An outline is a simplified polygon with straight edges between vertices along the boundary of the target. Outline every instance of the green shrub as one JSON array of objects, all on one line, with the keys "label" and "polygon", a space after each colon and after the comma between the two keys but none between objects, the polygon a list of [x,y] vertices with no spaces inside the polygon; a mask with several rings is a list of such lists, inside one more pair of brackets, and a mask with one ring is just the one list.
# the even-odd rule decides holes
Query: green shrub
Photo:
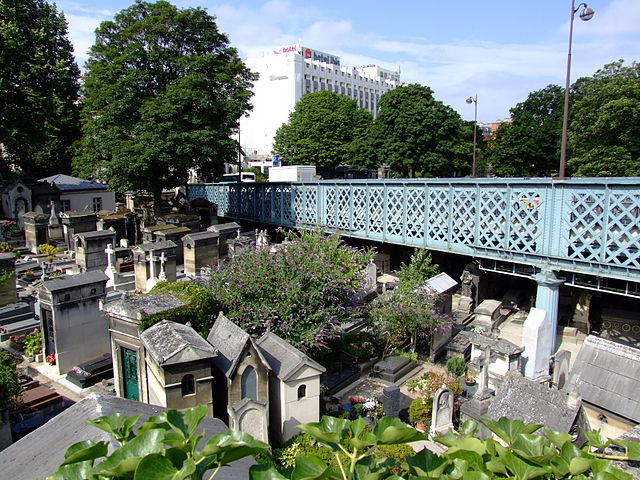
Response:
[{"label": "green shrub", "polygon": [[452,377],[457,378],[465,374],[466,367],[466,363],[462,358],[458,357],[453,357],[448,359],[446,363],[446,367],[448,374]]},{"label": "green shrub", "polygon": [[412,401],[409,408],[409,416],[410,422],[414,424],[421,423],[427,425],[431,422],[431,414],[433,402],[432,398],[420,398]]},{"label": "green shrub", "polygon": [[51,259],[59,252],[58,248],[52,245],[48,244],[42,244],[38,246],[38,250],[40,254],[46,255]]},{"label": "green shrub", "polygon": [[397,444],[395,445],[377,445],[374,452],[375,456],[379,458],[390,458],[394,460],[399,463],[405,462],[406,457],[414,455],[414,451],[412,447],[406,444]]},{"label": "green shrub", "polygon": [[411,360],[416,361],[418,360],[418,354],[415,352],[407,352],[403,350],[397,349],[391,353],[391,355],[396,356],[401,356],[407,358]]},{"label": "green shrub", "polygon": [[34,330],[33,332],[28,334],[24,336],[20,343],[25,354],[28,355],[39,354],[42,350],[42,336],[39,330]]}]

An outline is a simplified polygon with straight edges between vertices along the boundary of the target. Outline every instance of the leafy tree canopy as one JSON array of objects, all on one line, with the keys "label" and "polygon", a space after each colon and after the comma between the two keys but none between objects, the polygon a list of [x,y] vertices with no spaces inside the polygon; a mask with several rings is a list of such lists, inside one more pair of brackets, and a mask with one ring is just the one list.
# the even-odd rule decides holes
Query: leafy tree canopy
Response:
[{"label": "leafy tree canopy", "polygon": [[593,77],[579,79],[574,85],[571,108],[571,119],[569,131],[569,155],[568,166],[571,174],[577,176],[640,176],[640,65],[634,61],[628,66],[624,66],[624,60],[609,64],[597,71]]},{"label": "leafy tree canopy", "polygon": [[560,144],[562,125],[564,93],[564,89],[556,85],[549,85],[543,89],[530,93],[525,101],[517,104],[511,111],[512,123],[503,124],[496,132],[494,137],[489,141],[489,146],[486,153],[486,161],[492,164],[494,175],[508,177],[550,176],[558,171],[558,164],[560,156]]},{"label": "leafy tree canopy", "polygon": [[67,37],[67,23],[62,13],[58,13],[55,5],[41,0],[1,0],[0,5],[0,146],[0,162],[5,175],[10,166],[38,177],[58,173],[69,173],[71,169],[70,145],[79,138],[80,131],[77,105],[79,70],[74,60],[72,47]]},{"label": "leafy tree canopy", "polygon": [[430,177],[447,177],[453,175],[455,163],[459,154],[457,147],[462,138],[463,133],[462,129],[463,123],[458,114],[450,107],[435,99],[432,90],[428,87],[416,84],[396,88],[382,95],[379,104],[380,110],[366,138],[358,143],[354,164],[371,168],[375,168],[385,163],[390,165],[393,175],[403,177],[425,176]]},{"label": "leafy tree canopy", "polygon": [[[83,137],[74,165],[75,173],[86,178],[99,178],[106,181],[114,191],[148,191],[158,201],[162,190],[186,183],[189,168],[196,167],[209,174],[221,169],[223,162],[235,158],[238,144],[229,137],[238,125],[238,120],[250,107],[250,87],[253,76],[243,63],[225,35],[219,32],[213,17],[200,8],[179,9],[165,1],[149,3],[138,0],[135,4],[117,14],[113,21],[103,22],[96,31],[96,42],[91,49],[88,61],[82,108]],[[161,203],[156,201],[156,214]]]},{"label": "leafy tree canopy", "polygon": [[335,335],[335,327],[341,323],[351,321],[362,315],[357,296],[364,291],[364,268],[372,258],[372,254],[344,245],[337,234],[326,236],[317,230],[286,233],[287,241],[274,253],[260,249],[247,249],[212,273],[211,287],[220,307],[226,316],[253,335],[259,336],[269,329],[302,350],[308,351],[326,346],[326,342]]},{"label": "leafy tree canopy", "polygon": [[290,115],[288,123],[282,125],[275,134],[273,150],[287,164],[315,164],[318,168],[332,169],[341,163],[350,163],[354,141],[363,136],[371,123],[371,115],[365,110],[359,108],[356,101],[334,92],[321,91],[304,95],[296,105],[294,110]]}]

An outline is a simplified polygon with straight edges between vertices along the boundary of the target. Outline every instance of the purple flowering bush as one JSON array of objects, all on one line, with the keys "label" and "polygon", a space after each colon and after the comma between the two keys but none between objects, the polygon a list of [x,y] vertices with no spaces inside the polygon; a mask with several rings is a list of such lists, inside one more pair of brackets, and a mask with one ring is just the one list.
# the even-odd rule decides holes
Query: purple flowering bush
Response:
[{"label": "purple flowering bush", "polygon": [[274,253],[260,249],[247,249],[212,273],[211,286],[217,302],[226,316],[254,336],[259,336],[269,329],[302,350],[307,352],[326,347],[329,340],[335,336],[335,327],[341,323],[355,320],[364,314],[363,306],[358,301],[359,296],[364,290],[364,268],[373,257],[373,253],[348,246],[342,243],[338,234],[326,236],[319,230],[305,230],[298,232],[285,232],[287,243],[280,245]]}]

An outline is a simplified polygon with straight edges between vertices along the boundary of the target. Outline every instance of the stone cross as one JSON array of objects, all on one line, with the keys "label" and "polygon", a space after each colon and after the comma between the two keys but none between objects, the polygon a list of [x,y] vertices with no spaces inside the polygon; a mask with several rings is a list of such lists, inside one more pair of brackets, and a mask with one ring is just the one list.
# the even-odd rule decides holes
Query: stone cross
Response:
[{"label": "stone cross", "polygon": [[115,268],[115,252],[114,248],[112,244],[108,244],[106,249],[105,250],[106,255],[107,253],[107,257],[108,265],[106,269],[111,270]]},{"label": "stone cross", "polygon": [[479,387],[475,395],[479,399],[487,398],[492,393],[488,386],[489,374],[489,365],[494,361],[497,356],[495,352],[491,352],[491,347],[487,346],[482,354],[476,358],[475,362],[480,368],[480,378]]},{"label": "stone cross", "polygon": [[159,281],[166,281],[167,279],[165,273],[165,267],[166,259],[165,252],[162,252],[159,258],[160,262],[160,272],[158,278]]}]

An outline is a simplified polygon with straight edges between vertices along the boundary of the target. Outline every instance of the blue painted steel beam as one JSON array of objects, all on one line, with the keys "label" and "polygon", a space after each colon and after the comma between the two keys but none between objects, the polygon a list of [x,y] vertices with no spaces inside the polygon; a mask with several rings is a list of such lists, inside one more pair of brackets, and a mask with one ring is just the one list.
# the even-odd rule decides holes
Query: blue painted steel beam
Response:
[{"label": "blue painted steel beam", "polygon": [[323,181],[298,183],[189,184],[188,199],[204,198],[218,205],[219,216],[292,227],[321,225],[351,237],[423,248],[483,258],[535,265],[541,269],[559,270],[640,282],[640,178],[572,178],[567,180],[498,178],[464,179]]}]

